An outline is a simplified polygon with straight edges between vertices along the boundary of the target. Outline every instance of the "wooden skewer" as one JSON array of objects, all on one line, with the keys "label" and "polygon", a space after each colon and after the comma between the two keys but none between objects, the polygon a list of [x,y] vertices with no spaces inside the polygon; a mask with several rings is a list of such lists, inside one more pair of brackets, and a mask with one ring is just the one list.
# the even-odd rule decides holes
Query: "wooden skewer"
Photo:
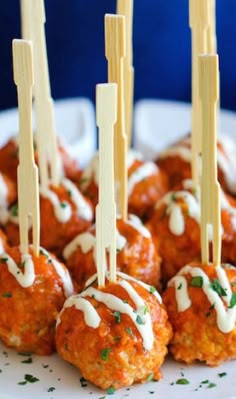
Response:
[{"label": "wooden skewer", "polygon": [[39,233],[40,229],[39,206],[38,171],[34,159],[32,131],[32,96],[33,74],[33,68],[32,45],[31,41],[19,40],[13,40],[13,55],[14,81],[17,86],[19,115],[19,164],[17,172],[18,176],[18,193],[19,215],[20,241],[20,248],[22,253],[28,253],[28,236],[29,218],[32,222],[33,230],[33,247],[34,251],[38,256],[39,246]]},{"label": "wooden skewer", "polygon": [[202,109],[202,130],[203,136],[202,157],[203,155],[202,164],[201,201],[201,237],[202,259],[202,263],[205,264],[209,262],[209,247],[208,226],[212,224],[213,232],[213,262],[215,266],[220,265],[221,259],[221,221],[220,198],[220,187],[217,178],[217,161],[216,126],[217,105],[219,90],[218,55],[201,55],[199,58],[199,87]]},{"label": "wooden skewer", "polygon": [[210,53],[215,54],[217,50],[216,28],[216,7],[215,0],[208,0],[209,4],[209,25],[207,31],[207,53]]},{"label": "wooden skewer", "polygon": [[198,59],[198,54],[206,53],[207,47],[207,29],[209,25],[209,10],[208,1],[204,0],[189,0],[189,12],[192,41],[192,132],[191,136],[192,148],[192,178],[195,186],[199,185],[199,156],[201,152],[201,109],[199,95],[199,82]]},{"label": "wooden skewer", "polygon": [[134,78],[133,55],[133,43],[132,39],[133,23],[133,0],[117,0],[117,14],[125,16],[126,34],[126,54],[124,60],[124,90],[125,112],[125,126],[127,137],[127,142],[129,148],[131,146],[132,136],[132,128],[133,112]]},{"label": "wooden skewer", "polygon": [[[35,98],[36,124],[36,135],[39,159],[40,179],[42,187],[47,187],[51,176],[52,183],[57,185],[60,181],[61,173],[60,157],[58,152],[55,128],[55,119],[53,101],[51,97],[51,93],[46,49],[45,28],[44,30],[45,19],[44,0],[21,0],[22,20],[23,22],[23,33],[28,36],[27,39],[31,39],[33,41],[34,51],[34,62],[35,84],[34,90]],[[50,177],[49,176],[49,169],[50,171]],[[24,28],[27,25],[27,29]]]},{"label": "wooden skewer", "polygon": [[117,202],[118,210],[121,214],[123,220],[127,220],[127,139],[125,130],[124,115],[124,77],[123,72],[125,52],[125,17],[118,15],[107,15],[105,17],[105,51],[108,62],[108,79],[109,83],[117,83],[118,87],[117,112],[117,122],[115,126],[115,136],[114,143],[115,149],[114,153],[115,159],[115,178],[116,188],[118,189]]},{"label": "wooden skewer", "polygon": [[116,281],[116,208],[114,190],[114,127],[117,117],[117,84],[99,84],[96,88],[96,113],[97,125],[99,128],[99,200],[96,209],[96,258],[98,277],[98,285],[101,287],[105,285],[106,255],[106,250],[109,250],[110,276],[110,281]]}]

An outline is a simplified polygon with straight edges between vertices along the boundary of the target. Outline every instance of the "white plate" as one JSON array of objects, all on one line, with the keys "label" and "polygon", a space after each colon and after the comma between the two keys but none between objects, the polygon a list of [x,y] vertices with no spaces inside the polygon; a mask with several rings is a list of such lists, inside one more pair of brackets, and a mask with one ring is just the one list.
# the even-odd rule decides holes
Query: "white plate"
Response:
[{"label": "white plate", "polygon": [[[56,354],[50,357],[31,356],[33,362],[29,364],[21,363],[29,358],[18,355],[15,351],[7,349],[0,342],[0,399],[66,399],[85,399],[90,398],[95,399],[109,397],[116,399],[145,399],[150,398],[167,399],[236,399],[236,380],[235,375],[236,361],[228,362],[217,368],[209,368],[202,364],[188,366],[175,362],[169,357],[162,366],[163,378],[160,382],[152,382],[142,385],[136,385],[118,391],[111,396],[88,383],[81,384],[80,379],[81,377],[77,369],[59,359]],[[165,144],[173,141],[189,130],[190,124],[189,114],[190,110],[189,105],[172,103],[155,102],[151,107],[146,107],[147,102],[140,102],[135,111],[136,132],[135,143],[136,147],[145,150],[145,155],[149,155],[150,150],[154,147],[155,154],[160,148],[157,139],[153,139],[154,133],[158,135],[158,141],[163,140]],[[234,132],[236,125],[236,116],[226,112],[224,126],[229,133]],[[38,381],[24,385],[19,385],[24,379],[25,374],[29,374],[38,379]],[[189,385],[179,385],[175,382],[181,378],[185,378],[189,381]],[[65,132],[71,130],[69,120],[65,125]],[[220,377],[219,373],[226,373],[225,377]],[[217,384],[211,389],[208,384]],[[201,383],[208,379],[209,383]],[[62,102],[62,112],[64,107]]]},{"label": "white plate", "polygon": [[[72,156],[78,160],[80,165],[85,166],[92,156],[96,147],[96,137],[95,114],[94,107],[91,101],[85,98],[76,98],[74,99],[70,99],[55,101],[55,117],[57,134],[66,145]],[[18,128],[18,114],[17,109],[11,109],[6,111],[0,112],[0,147],[6,143],[10,137],[17,134]]]},{"label": "white plate", "polygon": [[[151,100],[142,100],[138,102],[137,101],[134,112],[134,147],[142,152],[147,159],[154,159],[158,153],[168,145],[174,142],[185,135],[190,132],[191,120],[191,108],[190,104],[178,102]],[[236,114],[230,111],[222,110],[219,117],[218,130],[236,138]]]}]

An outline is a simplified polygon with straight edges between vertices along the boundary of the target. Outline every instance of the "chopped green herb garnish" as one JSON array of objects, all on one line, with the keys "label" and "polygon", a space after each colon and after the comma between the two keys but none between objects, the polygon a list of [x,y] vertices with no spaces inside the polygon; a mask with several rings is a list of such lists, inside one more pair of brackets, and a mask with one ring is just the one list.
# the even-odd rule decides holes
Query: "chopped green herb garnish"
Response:
[{"label": "chopped green herb garnish", "polygon": [[149,311],[147,306],[143,306],[143,314],[146,315]]},{"label": "chopped green herb garnish", "polygon": [[153,380],[154,374],[155,373],[150,373],[152,374],[149,374],[146,381],[149,382]]},{"label": "chopped green herb garnish", "polygon": [[175,202],[177,198],[176,199],[176,194],[173,192],[171,195],[171,201],[174,201]]},{"label": "chopped green herb garnish", "polygon": [[51,387],[46,391],[49,392],[53,392],[55,389],[55,387]]},{"label": "chopped green herb garnish", "polygon": [[226,372],[221,372],[223,373],[218,373],[218,376],[221,378],[225,377],[227,374]]},{"label": "chopped green herb garnish", "polygon": [[34,383],[38,381],[39,381],[39,379],[29,374],[25,374],[24,378],[25,378],[26,381],[30,383]]},{"label": "chopped green herb garnish", "polygon": [[33,362],[31,357],[28,358],[28,359],[21,361],[21,363],[26,364],[31,364]]},{"label": "chopped green herb garnish", "polygon": [[114,341],[117,342],[118,342],[122,339],[121,338],[120,336],[116,336],[115,338],[114,336]]},{"label": "chopped green herb garnish", "polygon": [[144,325],[145,323],[143,319],[142,319],[140,315],[137,315],[136,320],[137,323],[141,325]]},{"label": "chopped green herb garnish", "polygon": [[72,195],[71,191],[69,190],[68,189],[67,193],[70,198]]},{"label": "chopped green herb garnish", "polygon": [[205,380],[200,382],[202,383],[200,384],[208,384],[209,382],[209,380]]},{"label": "chopped green herb garnish", "polygon": [[182,286],[182,284],[181,282],[177,288],[179,290],[181,290]]},{"label": "chopped green herb garnish", "polygon": [[87,387],[87,380],[83,377],[80,378],[81,387],[83,388]]},{"label": "chopped green herb garnish", "polygon": [[100,356],[102,360],[107,361],[110,353],[111,352],[111,348],[106,348],[102,350]]},{"label": "chopped green herb garnish", "polygon": [[107,389],[107,394],[110,395],[114,394],[116,390],[114,389],[116,388],[111,387]]},{"label": "chopped green herb garnish", "polygon": [[156,288],[154,286],[150,286],[150,292],[152,295],[155,291],[156,293]]},{"label": "chopped green herb garnish", "polygon": [[127,326],[126,331],[129,335],[133,337],[133,333],[131,328],[129,326],[128,328]]},{"label": "chopped green herb garnish", "polygon": [[1,263],[3,264],[7,263],[8,259],[9,258],[1,258]]},{"label": "chopped green herb garnish", "polygon": [[190,383],[189,382],[186,378],[180,378],[182,379],[178,379],[176,382],[176,384],[182,385],[186,385]]},{"label": "chopped green herb garnish", "polygon": [[114,314],[116,320],[116,324],[120,324],[121,320],[121,313],[119,311],[115,311]]},{"label": "chopped green herb garnish", "polygon": [[236,292],[233,292],[231,298],[230,303],[231,304],[227,307],[232,308],[236,305]]},{"label": "chopped green herb garnish", "polygon": [[25,260],[23,263],[22,261],[19,265],[20,268],[24,268],[25,266]]},{"label": "chopped green herb garnish", "polygon": [[31,352],[18,352],[18,355],[22,356],[29,357],[31,356]]},{"label": "chopped green herb garnish", "polygon": [[39,254],[44,256],[47,257],[48,257],[48,254],[42,249],[40,249],[39,252]]},{"label": "chopped green herb garnish", "polygon": [[211,288],[221,296],[227,296],[226,291],[221,285],[217,279],[213,279],[213,280],[210,285]]},{"label": "chopped green herb garnish", "polygon": [[67,203],[65,202],[61,202],[60,205],[62,209],[63,207],[63,209],[67,207]]},{"label": "chopped green herb garnish", "polygon": [[203,280],[202,276],[195,276],[194,278],[193,276],[190,282],[190,286],[197,287],[201,288],[203,285]]},{"label": "chopped green herb garnish", "polygon": [[5,292],[7,293],[3,293],[2,296],[2,297],[7,298],[8,298],[12,297],[12,293],[10,292]]},{"label": "chopped green herb garnish", "polygon": [[125,299],[123,299],[122,302],[126,304],[129,302]]},{"label": "chopped green herb garnish", "polygon": [[81,185],[82,185],[88,182],[90,180],[86,177],[80,179],[78,184]]},{"label": "chopped green herb garnish", "polygon": [[121,250],[119,248],[116,248],[117,255]]},{"label": "chopped green herb garnish", "polygon": [[214,383],[209,383],[209,386],[208,384],[207,388],[211,388],[216,387],[216,384]]},{"label": "chopped green herb garnish", "polygon": [[17,383],[19,384],[17,385],[26,385],[27,383],[27,381],[22,381]]},{"label": "chopped green herb garnish", "polygon": [[207,317],[209,317],[211,314],[211,312],[209,311],[204,315]]},{"label": "chopped green herb garnish", "polygon": [[18,215],[18,204],[16,204],[12,206],[10,210],[10,212],[13,217],[17,217]]}]

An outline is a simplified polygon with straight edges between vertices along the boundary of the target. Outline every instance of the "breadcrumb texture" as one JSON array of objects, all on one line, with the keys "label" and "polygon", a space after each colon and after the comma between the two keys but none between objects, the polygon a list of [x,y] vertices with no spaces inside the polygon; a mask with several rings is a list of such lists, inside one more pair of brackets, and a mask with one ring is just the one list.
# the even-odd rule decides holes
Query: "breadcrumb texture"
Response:
[{"label": "breadcrumb texture", "polygon": [[[64,303],[65,299],[62,281],[52,264],[48,262],[48,258],[44,255],[35,256],[31,250],[30,251],[34,264],[36,277],[33,285],[27,288],[23,288],[9,271],[6,263],[2,260],[4,256],[0,257],[0,337],[6,346],[15,348],[21,352],[26,352],[35,353],[41,355],[50,355],[55,349],[55,325],[57,316]],[[18,247],[8,248],[7,254],[20,266],[21,260],[20,252]],[[21,264],[22,273],[25,267]]]},{"label": "breadcrumb texture", "polygon": [[[236,359],[236,327],[229,333],[222,333],[219,329],[216,320],[216,312],[212,307],[205,294],[201,288],[190,286],[191,276],[185,275],[188,282],[188,292],[192,303],[191,307],[183,312],[178,313],[174,287],[167,288],[163,295],[163,301],[166,306],[170,322],[173,328],[174,334],[169,347],[170,351],[176,360],[185,362],[189,364],[197,360],[205,362],[208,366],[217,366],[227,360]],[[211,281],[215,278],[217,278],[214,266],[210,265],[192,264],[190,265],[200,267],[208,276]],[[232,288],[232,292],[236,292],[236,269],[225,267],[226,273]]]},{"label": "breadcrumb texture", "polygon": [[[60,316],[61,321],[57,328],[56,339],[57,350],[60,356],[65,360],[79,368],[84,378],[90,381],[102,389],[107,389],[110,387],[117,389],[138,382],[144,383],[151,377],[158,380],[161,378],[160,368],[163,362],[167,352],[167,345],[172,335],[172,330],[170,324],[167,319],[167,314],[163,305],[160,305],[155,296],[147,291],[136,283],[130,282],[137,292],[143,299],[150,313],[153,324],[154,336],[155,336],[153,348],[149,351],[143,349],[143,342],[139,332],[129,316],[121,313],[121,320],[118,324],[113,312],[102,303],[91,297],[85,298],[92,303],[101,318],[101,322],[98,328],[94,329],[85,324],[83,313],[74,307],[65,308]],[[105,288],[101,289],[104,292],[113,294],[122,299],[127,300],[130,305],[135,306],[128,294],[122,287],[114,283],[108,283]],[[103,360],[101,356],[102,351],[109,347],[109,352],[106,360]]]}]

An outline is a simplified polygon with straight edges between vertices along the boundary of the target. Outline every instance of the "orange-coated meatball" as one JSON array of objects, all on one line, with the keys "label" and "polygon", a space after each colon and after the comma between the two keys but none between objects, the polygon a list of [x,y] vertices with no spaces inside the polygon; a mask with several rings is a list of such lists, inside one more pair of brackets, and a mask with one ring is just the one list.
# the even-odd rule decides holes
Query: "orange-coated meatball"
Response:
[{"label": "orange-coated meatball", "polygon": [[[166,175],[152,162],[145,162],[137,155],[131,151],[128,155],[128,182],[127,186],[128,202],[128,209],[130,213],[133,213],[144,219],[146,218],[156,201],[166,193],[168,189],[168,180]],[[82,175],[81,180],[79,183],[81,190],[85,195],[90,198],[94,206],[96,206],[98,199],[98,154],[95,155]]]},{"label": "orange-coated meatball", "polygon": [[172,335],[172,330],[167,318],[166,311],[152,287],[148,286],[144,287],[138,281],[126,279],[125,274],[115,283],[109,282],[104,288],[90,287],[77,296],[72,296],[65,304],[58,318],[56,333],[56,344],[59,355],[65,360],[79,368],[84,378],[90,381],[102,389],[112,388],[117,389],[138,382],[145,383],[150,377],[159,380],[161,376],[160,368],[167,352],[167,345]]},{"label": "orange-coated meatball", "polygon": [[162,259],[162,273],[163,281],[166,282],[179,271],[182,265],[195,260],[200,260],[201,253],[200,240],[200,229],[199,225],[200,217],[200,209],[199,200],[190,193],[186,191],[174,191],[166,194],[161,200],[157,202],[155,210],[146,225],[152,234],[156,248]]},{"label": "orange-coated meatball", "polygon": [[[117,219],[117,266],[118,270],[147,283],[160,289],[160,266],[161,260],[156,251],[153,241],[149,232],[143,225],[141,221],[135,215],[129,215],[127,222],[125,222],[121,219]],[[83,289],[87,280],[96,272],[94,247],[95,245],[95,227],[92,227],[90,230],[77,236],[73,241],[66,246],[63,253],[66,264],[70,272],[72,277],[78,285],[79,292]]]},{"label": "orange-coated meatball", "polygon": [[[92,208],[87,200],[81,194],[73,183],[66,179],[65,178],[59,186],[51,186],[50,189],[42,190],[41,188],[40,199],[40,239],[41,245],[55,254],[60,257],[65,246],[69,242],[78,234],[85,230],[91,225],[93,218]],[[13,208],[10,212],[10,220],[5,227],[10,244],[14,245],[18,245],[19,241],[19,230],[17,213],[17,209]]]},{"label": "orange-coated meatball", "polygon": [[22,255],[18,247],[12,247],[0,256],[0,337],[6,346],[18,349],[18,351],[35,353],[41,355],[49,355],[55,350],[55,330],[56,318],[64,303],[66,297],[73,294],[73,286],[68,272],[64,265],[55,260],[56,259],[44,250],[40,249],[40,253],[37,257],[30,248],[29,255]]},{"label": "orange-coated meatball", "polygon": [[7,237],[6,236],[4,232],[0,229],[0,255],[8,249]]},{"label": "orange-coated meatball", "polygon": [[6,175],[2,173],[0,173],[0,224],[4,225],[6,223],[8,211],[9,206],[13,204],[16,200],[17,196],[16,187],[15,183]]},{"label": "orange-coated meatball", "polygon": [[[17,167],[19,162],[18,153],[18,144],[17,139],[18,138],[14,137],[7,142],[0,150],[0,171],[4,173],[11,179],[16,183],[17,181]],[[67,177],[74,181],[78,181],[80,177],[81,173],[77,160],[71,157],[68,152],[65,146],[62,145],[58,139],[58,150],[61,157],[64,173]],[[36,144],[34,144],[35,149],[34,154],[36,163],[38,163],[38,155],[37,151]]]},{"label": "orange-coated meatball", "polygon": [[[182,180],[191,178],[191,146],[190,135],[174,144],[159,154],[156,162],[160,169],[165,172],[169,179],[169,184],[171,188],[178,186],[182,181]],[[219,139],[218,137],[217,148],[218,179],[224,191],[236,195],[236,170],[235,166],[236,150],[235,143],[227,136],[223,136]]]},{"label": "orange-coated meatball", "polygon": [[176,360],[183,361],[187,363],[191,363],[196,360],[204,361],[208,366],[216,366],[227,360],[236,358],[236,269],[228,265],[215,267],[211,264],[203,265],[199,263],[195,263],[186,266],[180,270],[178,274],[168,283],[168,287],[163,295],[163,301],[166,307],[171,324],[173,328],[174,334],[170,344],[170,350]]}]

